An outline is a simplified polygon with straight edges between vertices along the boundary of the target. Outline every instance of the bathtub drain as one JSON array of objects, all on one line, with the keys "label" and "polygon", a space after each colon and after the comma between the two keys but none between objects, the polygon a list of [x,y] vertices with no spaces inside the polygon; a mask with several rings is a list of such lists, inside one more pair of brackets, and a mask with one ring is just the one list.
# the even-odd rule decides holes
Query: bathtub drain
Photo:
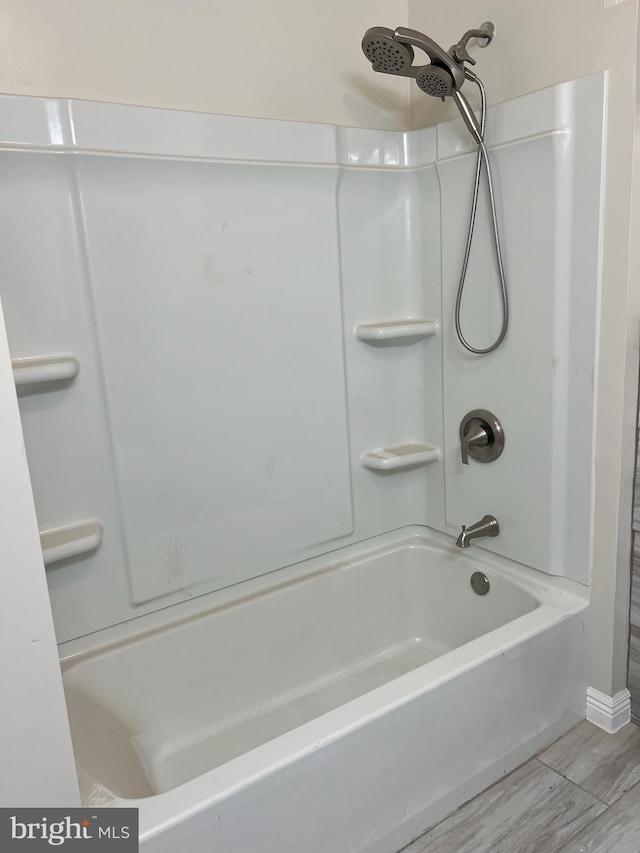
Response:
[{"label": "bathtub drain", "polygon": [[470,580],[471,586],[474,592],[479,595],[484,595],[488,593],[490,589],[490,583],[486,575],[482,572],[474,572]]}]

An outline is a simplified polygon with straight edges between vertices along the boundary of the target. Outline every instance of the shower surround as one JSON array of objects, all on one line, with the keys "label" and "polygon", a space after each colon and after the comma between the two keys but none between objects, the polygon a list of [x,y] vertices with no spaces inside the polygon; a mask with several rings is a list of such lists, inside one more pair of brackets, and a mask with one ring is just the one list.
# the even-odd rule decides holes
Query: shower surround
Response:
[{"label": "shower surround", "polygon": [[[534,654],[541,674],[562,659],[564,676],[549,680],[524,715],[509,697],[510,745],[496,744],[463,773],[485,785],[573,723],[585,710],[585,596],[590,579],[595,346],[598,300],[605,75],[596,75],[499,105],[489,110],[487,143],[495,168],[511,306],[510,333],[499,351],[479,359],[456,343],[453,316],[476,148],[460,119],[421,131],[398,133],[195,114],[94,103],[0,97],[3,120],[1,290],[58,638],[68,682],[76,742],[94,713],[128,739],[147,711],[126,709],[134,694],[112,707],[141,633],[153,660],[171,627],[206,611],[236,606],[257,583],[256,595],[271,597],[285,575],[295,585],[309,570],[356,564],[373,539],[397,551],[405,534],[435,536],[454,577],[472,563],[451,548],[459,529],[489,513],[500,522],[500,536],[472,545],[473,552],[497,555],[489,570],[513,572],[514,586],[533,584],[536,615],[511,609],[472,641],[445,642],[436,662],[416,658],[416,669],[287,732],[275,735],[257,777],[240,755],[233,772],[207,788],[207,773],[175,787],[161,804],[151,765],[164,768],[162,755],[139,756],[141,821],[150,851],[175,842],[189,814],[203,815],[203,833],[224,800],[232,845],[237,809],[250,808],[252,779],[272,780],[286,801],[298,740],[320,725],[328,777],[339,770],[331,757],[359,747],[364,699],[388,737],[405,726],[392,712],[436,721],[459,666],[478,675],[484,655],[507,664]],[[492,341],[499,330],[500,307],[489,225],[481,207],[461,318],[470,339]],[[505,429],[505,451],[493,464],[461,464],[458,424],[477,407],[494,411]],[[396,847],[470,792],[462,778],[445,790],[422,793],[435,806],[427,815],[388,814]],[[383,850],[391,827],[374,827],[365,813],[350,850]],[[90,675],[115,641],[122,664],[96,695]],[[444,575],[438,597],[453,622],[458,614]],[[219,656],[218,619],[210,636],[196,641]],[[428,690],[434,710],[410,702]],[[491,670],[490,683],[507,678],[506,670]],[[407,598],[427,595],[419,580]],[[426,567],[434,560],[432,545],[423,549]],[[269,645],[265,631],[254,642]]]}]

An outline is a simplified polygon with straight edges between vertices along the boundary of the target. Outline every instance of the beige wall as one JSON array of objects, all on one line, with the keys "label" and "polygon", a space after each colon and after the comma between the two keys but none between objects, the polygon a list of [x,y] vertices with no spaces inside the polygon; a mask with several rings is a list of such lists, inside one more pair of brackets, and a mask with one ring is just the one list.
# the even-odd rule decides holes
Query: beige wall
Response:
[{"label": "beige wall", "polygon": [[253,116],[399,129],[408,125],[408,81],[383,75],[373,76],[358,46],[366,28],[375,24],[406,25],[408,0],[277,0],[267,3],[254,0],[72,0],[4,0],[0,6],[0,92],[71,97]]},{"label": "beige wall", "polygon": [[[602,304],[598,380],[596,476],[591,662],[590,685],[610,695],[626,686],[626,663],[633,455],[637,385],[638,337],[638,277],[629,278],[630,223],[636,54],[636,2],[629,0],[604,8],[606,0],[539,0],[535,3],[515,3],[511,0],[486,0],[481,5],[470,0],[459,0],[454,4],[409,0],[409,26],[425,31],[448,48],[467,29],[491,19],[497,26],[496,40],[486,49],[475,49],[476,70],[487,87],[490,104],[608,68],[609,82]],[[412,91],[412,126],[417,127],[441,120],[444,105]],[[455,116],[455,108],[447,104],[447,115]]]}]

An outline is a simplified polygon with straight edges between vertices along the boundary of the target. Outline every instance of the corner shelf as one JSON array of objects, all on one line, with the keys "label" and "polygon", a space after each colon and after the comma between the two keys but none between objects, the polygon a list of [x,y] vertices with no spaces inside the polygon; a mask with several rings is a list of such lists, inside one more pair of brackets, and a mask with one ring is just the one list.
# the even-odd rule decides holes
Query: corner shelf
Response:
[{"label": "corner shelf", "polygon": [[375,470],[397,470],[427,464],[438,460],[440,456],[440,449],[436,446],[422,441],[411,441],[397,445],[389,446],[365,452],[361,457],[364,467]]},{"label": "corner shelf", "polygon": [[400,343],[418,339],[422,339],[437,333],[439,329],[439,322],[434,318],[403,318],[376,322],[367,322],[359,323],[355,328],[355,335],[359,340],[369,343],[388,343],[396,341]]},{"label": "corner shelf", "polygon": [[90,519],[70,525],[51,529],[40,532],[40,541],[45,565],[49,565],[69,558],[89,553],[97,549],[102,541],[103,529],[102,525],[97,519]]},{"label": "corner shelf", "polygon": [[14,380],[17,387],[31,384],[63,381],[75,378],[79,371],[79,362],[73,354],[58,354],[54,355],[20,358],[12,359],[12,364]]}]

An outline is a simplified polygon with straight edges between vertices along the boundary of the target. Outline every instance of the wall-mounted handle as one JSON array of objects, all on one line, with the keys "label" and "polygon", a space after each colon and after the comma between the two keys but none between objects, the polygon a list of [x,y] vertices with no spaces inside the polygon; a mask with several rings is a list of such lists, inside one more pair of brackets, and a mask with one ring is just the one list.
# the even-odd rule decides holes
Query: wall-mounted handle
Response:
[{"label": "wall-mounted handle", "polygon": [[467,429],[461,439],[461,452],[463,464],[469,464],[469,458],[470,448],[476,449],[477,448],[489,446],[490,438],[489,433],[484,425],[479,421],[474,421],[469,423]]},{"label": "wall-mounted handle", "polygon": [[469,457],[484,463],[493,461],[501,455],[504,447],[504,432],[501,424],[497,417],[487,410],[479,409],[470,412],[464,417],[460,425],[461,456],[463,464],[469,464]]}]

